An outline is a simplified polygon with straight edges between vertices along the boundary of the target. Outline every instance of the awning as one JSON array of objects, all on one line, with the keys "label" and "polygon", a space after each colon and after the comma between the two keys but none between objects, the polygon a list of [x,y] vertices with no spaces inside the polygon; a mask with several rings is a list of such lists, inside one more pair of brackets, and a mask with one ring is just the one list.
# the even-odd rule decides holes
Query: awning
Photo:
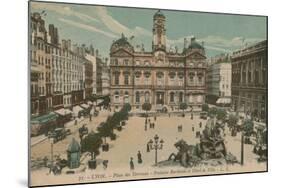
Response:
[{"label": "awning", "polygon": [[74,106],[73,108],[73,112],[77,117],[79,113],[79,112],[84,110],[84,109],[77,105],[78,106]]},{"label": "awning", "polygon": [[89,105],[85,104],[81,104],[80,106],[85,109],[88,109],[89,107]]},{"label": "awning", "polygon": [[55,111],[55,113],[59,114],[59,115],[63,116],[67,115],[72,114],[72,111],[68,109],[61,108],[61,109]]},{"label": "awning", "polygon": [[51,121],[55,121],[57,119],[58,115],[52,112],[51,113],[44,115],[31,119],[31,124],[32,124],[36,123],[43,124],[47,123]]},{"label": "awning", "polygon": [[218,104],[230,104],[231,102],[231,98],[220,98],[215,102]]}]

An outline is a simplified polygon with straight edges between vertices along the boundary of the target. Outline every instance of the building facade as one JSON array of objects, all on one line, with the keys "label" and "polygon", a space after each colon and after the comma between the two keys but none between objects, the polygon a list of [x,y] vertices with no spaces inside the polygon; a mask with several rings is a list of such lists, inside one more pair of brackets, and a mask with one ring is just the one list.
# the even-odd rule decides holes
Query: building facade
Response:
[{"label": "building facade", "polygon": [[103,59],[99,57],[98,51],[96,51],[96,94],[98,95],[102,95],[102,71],[104,64],[102,60]]},{"label": "building facade", "polygon": [[[102,94],[102,62],[101,57],[96,57],[93,47],[88,48],[84,45],[80,46],[76,44],[72,45],[70,39],[66,40],[64,39],[60,41],[58,30],[53,24],[49,24],[48,31],[45,27],[45,22],[40,13],[35,12],[31,14],[30,59],[30,66],[31,74],[30,78],[31,116],[37,116],[42,115],[52,111],[64,108],[72,109],[73,106],[81,104],[90,96],[98,91]],[[87,58],[87,55],[93,55],[91,59]],[[97,85],[99,86],[97,90]]]},{"label": "building facade", "polygon": [[232,82],[231,75],[232,77],[231,67],[230,56],[228,55],[223,54],[212,59],[207,69],[207,74],[206,81],[207,89],[206,102],[213,104],[228,105],[226,106],[230,105],[231,99],[231,80]]},{"label": "building facade", "polygon": [[108,64],[107,66],[107,62],[105,62],[102,67],[102,78],[101,76],[102,82],[102,95],[105,96],[110,94],[110,70]]},{"label": "building facade", "polygon": [[267,71],[268,61],[267,63],[268,56],[267,45],[267,41],[263,41],[256,44],[242,49],[234,52],[231,58],[232,64],[232,99],[234,110],[242,112],[249,114],[253,117],[259,118],[261,120],[265,120],[267,116],[267,87],[268,89]]},{"label": "building facade", "polygon": [[151,52],[147,52],[143,49],[137,52],[125,36],[122,34],[121,38],[113,42],[110,49],[110,87],[111,105],[117,109],[125,103],[130,103],[135,111],[140,109],[143,103],[148,102],[152,104],[152,110],[163,110],[172,111],[178,109],[180,103],[184,102],[195,108],[200,108],[205,100],[205,91],[206,61],[205,50],[203,46],[197,42],[195,38],[192,38],[188,46],[186,40],[184,40],[184,47],[182,52],[168,52],[166,44],[166,31],[165,24],[166,18],[160,10],[153,16],[153,27],[152,31],[153,35]]},{"label": "building facade", "polygon": [[30,90],[31,98],[31,115],[35,116],[38,115],[43,114],[51,110],[52,106],[52,89],[51,84],[52,86],[51,75],[51,56],[52,58],[51,52],[52,48],[50,44],[50,36],[47,31],[45,27],[45,21],[41,17],[40,13],[33,13],[31,16],[31,35],[30,39],[31,39],[30,43],[31,49],[30,55],[31,63],[31,86]]}]

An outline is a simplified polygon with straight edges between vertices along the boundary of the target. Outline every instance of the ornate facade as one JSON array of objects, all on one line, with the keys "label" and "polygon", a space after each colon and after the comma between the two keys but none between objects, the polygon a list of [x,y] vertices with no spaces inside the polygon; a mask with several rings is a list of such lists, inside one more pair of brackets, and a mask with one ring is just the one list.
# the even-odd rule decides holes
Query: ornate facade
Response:
[{"label": "ornate facade", "polygon": [[111,103],[113,107],[117,108],[121,107],[124,103],[130,103],[134,110],[140,109],[143,103],[148,102],[152,104],[152,110],[156,111],[165,109],[171,111],[178,109],[180,103],[185,102],[190,106],[195,107],[201,107],[205,100],[205,91],[206,61],[205,50],[203,46],[196,42],[195,38],[192,38],[188,47],[186,39],[184,42],[184,47],[182,52],[168,52],[166,48],[166,32],[165,25],[166,17],[159,11],[153,16],[153,29],[152,52],[140,51],[136,51],[123,34],[120,39],[114,41],[110,49],[110,89]]},{"label": "ornate facade", "polygon": [[256,44],[240,50],[234,52],[231,58],[232,64],[232,101],[235,111],[244,112],[250,114],[254,117],[264,120],[266,119],[267,109],[267,64],[268,66],[267,57],[267,41],[263,41]]},{"label": "ornate facade", "polygon": [[207,74],[206,81],[207,89],[206,102],[208,103],[221,105],[225,106],[229,106],[231,102],[231,75],[232,77],[231,67],[230,56],[225,54],[221,54],[211,59],[211,61],[207,69]]}]

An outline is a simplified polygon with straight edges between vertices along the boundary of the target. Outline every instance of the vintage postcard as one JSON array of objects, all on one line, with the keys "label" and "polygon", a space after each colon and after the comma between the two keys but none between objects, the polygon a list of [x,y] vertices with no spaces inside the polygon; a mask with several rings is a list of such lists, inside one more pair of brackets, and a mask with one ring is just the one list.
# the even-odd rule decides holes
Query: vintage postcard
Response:
[{"label": "vintage postcard", "polygon": [[257,172],[267,172],[267,155],[268,74],[267,17],[263,16],[199,12],[95,5],[31,1],[29,5],[29,63],[30,77],[29,166],[30,187],[136,180]]}]

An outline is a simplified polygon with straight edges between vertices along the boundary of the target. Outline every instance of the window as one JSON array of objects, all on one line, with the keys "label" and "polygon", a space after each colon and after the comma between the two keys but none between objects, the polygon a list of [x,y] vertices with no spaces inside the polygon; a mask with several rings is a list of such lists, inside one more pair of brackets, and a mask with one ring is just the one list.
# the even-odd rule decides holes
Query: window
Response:
[{"label": "window", "polygon": [[161,72],[157,72],[156,77],[157,75],[157,85],[164,85],[164,74]]},{"label": "window", "polygon": [[197,102],[200,103],[202,102],[202,97],[203,96],[199,95],[197,97]]},{"label": "window", "polygon": [[119,92],[117,90],[114,94],[114,101],[115,103],[119,103]]},{"label": "window", "polygon": [[170,81],[170,85],[174,85],[175,79],[175,72],[170,72],[169,75]]},{"label": "window", "polygon": [[129,64],[129,60],[127,59],[124,60],[124,65],[128,66]]},{"label": "window", "polygon": [[182,103],[183,101],[183,92],[180,92],[179,95],[179,102]]},{"label": "window", "polygon": [[145,85],[149,85],[150,83],[150,72],[146,72],[144,73],[145,79],[144,78]]},{"label": "window", "polygon": [[125,103],[129,103],[129,95],[128,91],[125,91],[124,100]]},{"label": "window", "polygon": [[124,83],[125,85],[129,85],[129,74],[126,73],[124,76]]},{"label": "window", "polygon": [[189,97],[189,102],[192,103],[193,103],[193,96],[191,94]]},{"label": "window", "polygon": [[140,103],[140,93],[138,91],[136,92],[135,101],[136,103]]},{"label": "window", "polygon": [[136,79],[135,80],[137,84],[140,80],[141,74],[141,72],[137,71],[139,72],[135,72],[135,77]]},{"label": "window", "polygon": [[171,92],[170,95],[170,102],[174,102],[174,92]]},{"label": "window", "polygon": [[119,74],[117,73],[115,73],[115,85],[119,85]]},{"label": "window", "polygon": [[148,103],[150,102],[150,95],[148,91],[146,92],[145,93],[145,102]]}]

